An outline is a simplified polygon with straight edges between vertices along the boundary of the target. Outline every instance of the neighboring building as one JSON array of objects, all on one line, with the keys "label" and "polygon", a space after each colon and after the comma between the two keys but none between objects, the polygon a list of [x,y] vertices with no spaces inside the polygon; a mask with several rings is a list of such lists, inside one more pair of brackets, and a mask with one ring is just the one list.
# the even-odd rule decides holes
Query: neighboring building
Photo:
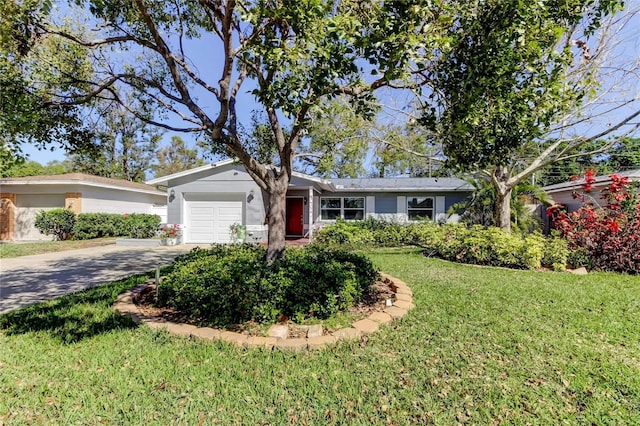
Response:
[{"label": "neighboring building", "polygon": [[0,240],[9,241],[50,240],[50,236],[43,235],[34,227],[34,220],[37,213],[42,210],[49,210],[57,208],[65,208],[77,213],[144,213],[157,214],[166,222],[166,209],[167,197],[166,193],[146,184],[107,178],[78,173],[67,174],[0,179]]},{"label": "neighboring building", "polygon": [[[446,210],[453,204],[463,200],[473,191],[473,186],[464,181],[454,178],[336,179],[327,180],[294,172],[288,190],[286,202],[286,233],[288,237],[311,237],[314,230],[337,219],[356,220],[372,217],[405,222],[425,218],[441,221],[447,220]],[[247,241],[266,241],[267,234],[268,197],[251,178],[242,165],[232,160],[227,160],[152,180],[146,182],[168,192],[168,223],[181,225],[184,230],[182,240],[186,243],[222,243],[230,241],[230,227],[234,224],[246,225]]]},{"label": "neighboring building", "polygon": [[[577,211],[581,206],[581,201],[573,197],[573,192],[582,192],[582,186],[584,183],[584,178],[547,186],[543,188],[553,202],[564,205],[568,212]],[[605,188],[611,183],[610,175],[595,176],[595,182],[591,185],[592,189],[589,195],[596,205],[602,203],[600,191]],[[615,173],[620,176],[628,177],[631,182],[640,182],[640,169],[625,172]]]}]

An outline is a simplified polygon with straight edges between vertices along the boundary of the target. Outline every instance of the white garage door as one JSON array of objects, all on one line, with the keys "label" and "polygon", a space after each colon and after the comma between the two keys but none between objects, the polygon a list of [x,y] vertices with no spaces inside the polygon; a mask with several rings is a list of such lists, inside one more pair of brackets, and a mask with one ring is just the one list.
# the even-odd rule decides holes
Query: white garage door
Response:
[{"label": "white garage door", "polygon": [[65,194],[16,194],[16,205],[15,228],[14,238],[18,241],[41,240],[51,240],[53,236],[46,236],[40,233],[34,226],[35,218],[39,211],[44,210],[49,210],[57,208],[64,208],[65,198]]},{"label": "white garage door", "polygon": [[227,243],[231,242],[230,233],[230,226],[236,223],[242,224],[242,202],[238,201],[186,201],[187,221],[187,225],[185,235],[185,243]]}]

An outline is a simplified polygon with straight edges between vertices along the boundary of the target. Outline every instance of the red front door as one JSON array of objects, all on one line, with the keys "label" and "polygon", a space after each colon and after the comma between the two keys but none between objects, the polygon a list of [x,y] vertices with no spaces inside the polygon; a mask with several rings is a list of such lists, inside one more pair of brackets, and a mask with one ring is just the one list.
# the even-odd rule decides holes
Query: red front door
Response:
[{"label": "red front door", "polygon": [[286,235],[303,236],[303,198],[286,198]]}]

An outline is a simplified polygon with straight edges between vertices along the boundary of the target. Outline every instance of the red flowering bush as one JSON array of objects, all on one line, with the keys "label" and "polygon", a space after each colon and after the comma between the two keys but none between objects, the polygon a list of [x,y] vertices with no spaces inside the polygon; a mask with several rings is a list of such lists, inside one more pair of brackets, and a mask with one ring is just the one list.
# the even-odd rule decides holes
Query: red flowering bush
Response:
[{"label": "red flowering bush", "polygon": [[569,213],[563,211],[560,205],[551,206],[546,213],[552,218],[555,227],[563,237],[567,239],[570,248],[586,254],[592,269],[634,273],[640,273],[640,207],[639,194],[632,190],[629,179],[614,174],[610,175],[611,183],[600,192],[604,205],[599,205],[598,201],[590,195],[595,179],[593,170],[588,170],[585,174],[581,192],[575,192],[573,197],[581,200],[582,206],[578,211]]},{"label": "red flowering bush", "polygon": [[169,224],[160,228],[160,238],[164,239],[165,238],[178,238],[181,234],[181,229],[179,224]]}]

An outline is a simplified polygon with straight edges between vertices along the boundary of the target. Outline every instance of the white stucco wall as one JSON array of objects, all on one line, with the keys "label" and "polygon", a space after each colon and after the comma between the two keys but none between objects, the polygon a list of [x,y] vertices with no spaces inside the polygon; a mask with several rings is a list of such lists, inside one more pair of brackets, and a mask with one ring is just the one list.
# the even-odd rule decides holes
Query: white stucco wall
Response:
[{"label": "white stucco wall", "polygon": [[167,200],[165,196],[120,190],[96,187],[85,187],[78,191],[82,193],[82,213],[116,213],[120,214],[129,213],[143,213],[154,214],[154,205],[159,206],[166,205]]}]

